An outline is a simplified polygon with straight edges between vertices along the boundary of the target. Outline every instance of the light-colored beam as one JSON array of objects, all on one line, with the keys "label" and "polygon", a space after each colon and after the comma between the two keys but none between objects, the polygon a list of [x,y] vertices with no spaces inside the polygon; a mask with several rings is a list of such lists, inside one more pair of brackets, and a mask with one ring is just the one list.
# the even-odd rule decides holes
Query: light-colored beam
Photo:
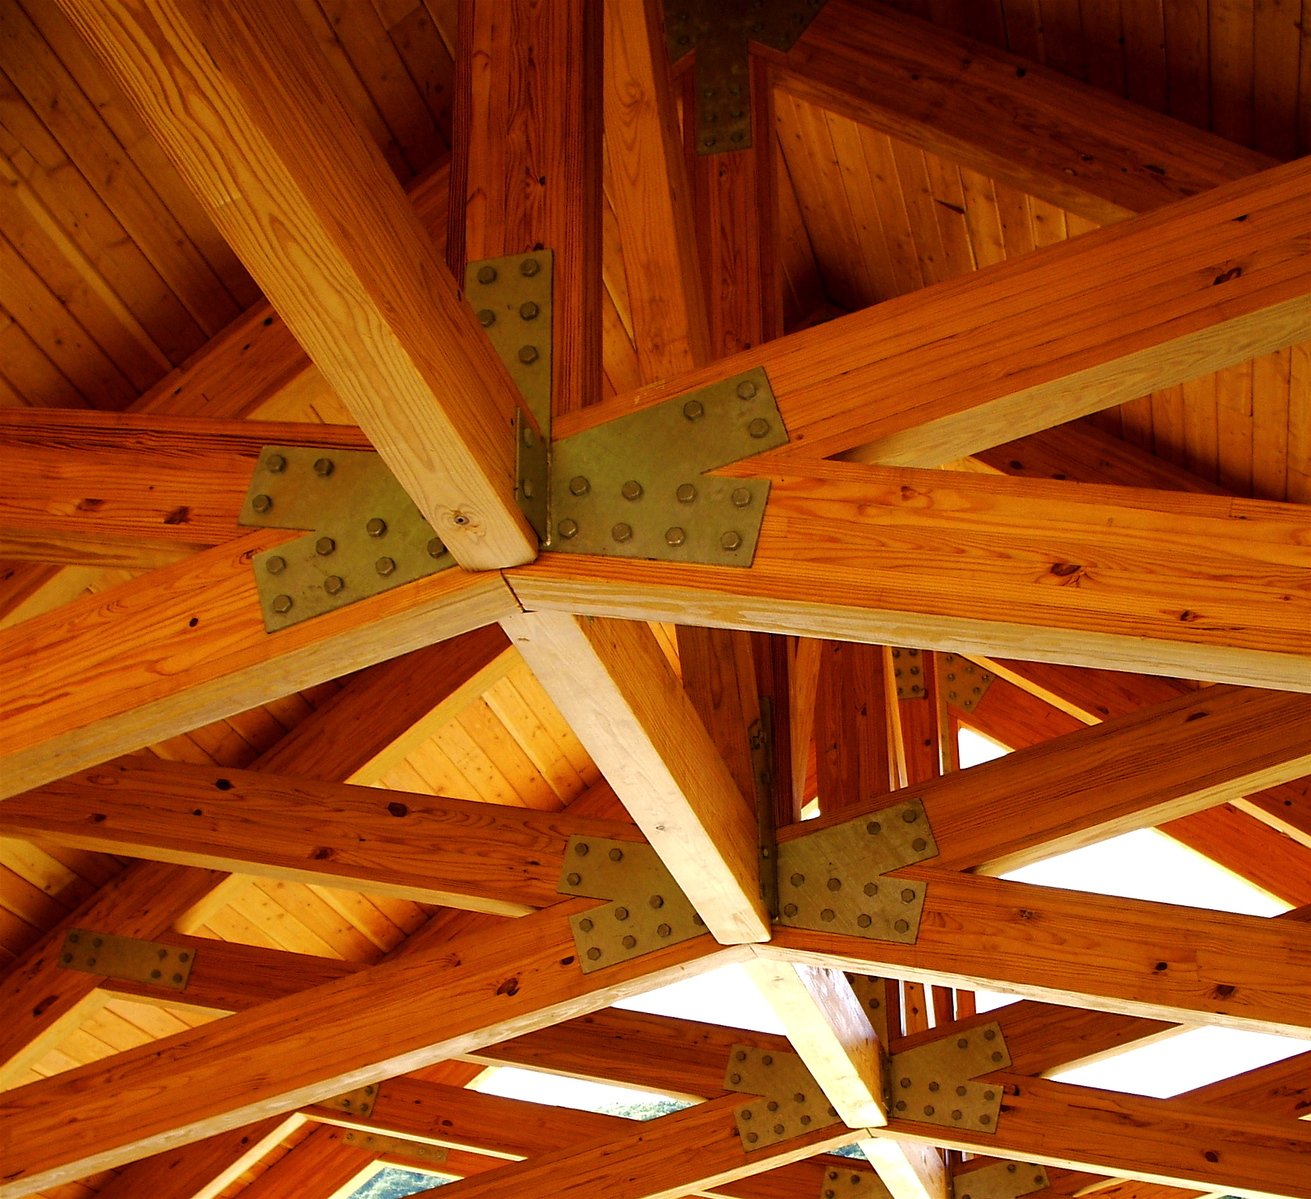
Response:
[{"label": "light-colored beam", "polygon": [[525,609],[572,611],[631,619],[690,622],[957,651],[1004,653],[1023,658],[1162,673],[1294,690],[1311,689],[1307,638],[1308,513],[1304,506],[939,472],[814,463],[774,478],[754,560],[748,569],[553,554],[506,575]]},{"label": "light-colored beam", "polygon": [[264,629],[249,558],[286,535],[260,531],[153,572],[101,596],[93,596],[0,633],[0,675],[7,680],[0,703],[0,769],[4,795],[18,791],[375,662],[490,623],[517,607],[498,575],[449,570],[270,635]]},{"label": "light-colored beam", "polygon": [[239,256],[456,557],[467,568],[493,568],[532,560],[537,541],[514,501],[513,419],[518,395],[377,148],[335,92],[330,67],[292,4],[240,0],[208,8],[170,4],[141,9],[67,0],[61,8],[114,74]]},{"label": "light-colored beam", "polygon": [[906,15],[874,0],[828,0],[787,55],[773,56],[779,87],[824,109],[836,111],[1100,223],[1151,210],[1274,165],[1262,155],[1026,60]]},{"label": "light-colored beam", "polygon": [[[450,1057],[487,1043],[743,957],[745,950],[719,949],[709,937],[701,937],[589,976],[582,972],[567,917],[594,905],[581,900],[505,924],[495,935],[477,932],[189,1032],[5,1093],[0,1107],[11,1146],[0,1197],[11,1199],[150,1154],[164,1147],[198,1139]],[[82,1130],[75,1141],[57,1134],[72,1120]]]},{"label": "light-colored beam", "polygon": [[1302,236],[1311,185],[1311,166],[1302,159],[1085,236],[770,342],[679,379],[632,394],[559,424],[563,435],[651,401],[664,400],[757,365],[765,367],[792,440],[756,461],[825,457],[855,451],[862,460],[932,468],[1033,430],[1064,422],[1303,339],[1311,322],[1311,253]]},{"label": "light-colored beam", "polygon": [[640,623],[577,618],[564,614],[535,614],[502,620],[503,627],[712,932],[726,943],[767,940],[771,923],[759,890],[757,832],[753,808],[740,792],[649,629]]},{"label": "light-colored beam", "polygon": [[95,766],[0,804],[0,834],[134,857],[327,886],[342,886],[387,896],[516,917],[559,901],[557,889],[568,839],[575,834],[624,839],[633,835],[630,826],[427,795],[322,782],[273,774],[136,758]]}]

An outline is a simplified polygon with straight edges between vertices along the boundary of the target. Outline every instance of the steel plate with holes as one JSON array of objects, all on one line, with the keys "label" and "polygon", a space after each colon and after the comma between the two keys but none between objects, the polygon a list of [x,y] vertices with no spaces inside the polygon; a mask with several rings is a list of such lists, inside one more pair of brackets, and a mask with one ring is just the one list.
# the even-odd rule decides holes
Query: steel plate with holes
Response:
[{"label": "steel plate with holes", "polygon": [[983,697],[995,677],[968,659],[949,653],[943,656],[940,669],[940,685],[946,700],[968,712],[973,711]]},{"label": "steel plate with holes", "polygon": [[447,1160],[448,1152],[443,1147],[411,1139],[354,1129],[348,1129],[342,1135],[343,1143],[366,1152],[402,1159],[428,1165],[440,1164]]},{"label": "steel plate with holes", "polygon": [[305,536],[255,556],[253,568],[267,631],[275,631],[453,566],[453,559],[378,455],[371,452],[268,446],[262,452],[238,523],[249,526],[314,530]]},{"label": "steel plate with holes", "polygon": [[839,1123],[836,1112],[798,1055],[790,1052],[766,1051],[738,1044],[730,1052],[724,1085],[726,1090],[749,1093],[760,1097],[736,1111],[735,1117],[743,1147],[749,1151],[764,1148],[807,1132]]},{"label": "steel plate with holes", "polygon": [[921,650],[917,648],[892,648],[891,654],[894,680],[897,698],[902,700],[927,698]]},{"label": "steel plate with holes", "polygon": [[1015,1199],[1048,1187],[1049,1179],[1045,1168],[1038,1164],[1015,1161],[997,1161],[976,1169],[954,1175],[953,1182],[955,1199]]},{"label": "steel plate with holes", "polygon": [[1002,1097],[1000,1085],[970,1081],[978,1076],[1008,1067],[1012,1062],[999,1024],[993,1023],[941,1039],[892,1056],[889,1072],[893,1116],[979,1132],[996,1132]]},{"label": "steel plate with holes", "polygon": [[104,976],[112,979],[153,985],[176,991],[185,991],[196,956],[193,950],[139,939],[81,929],[71,929],[66,936],[61,950],[59,965],[64,968]]},{"label": "steel plate with holes", "polygon": [[937,847],[921,802],[916,799],[780,844],[778,854],[780,909],[779,924],[854,935],[909,944],[915,941],[926,889],[923,883],[884,877],[888,872],[936,855]]},{"label": "steel plate with holes", "polygon": [[833,1168],[826,1171],[820,1194],[822,1199],[891,1199],[890,1192],[877,1175],[867,1168],[863,1170]]},{"label": "steel plate with holes", "polygon": [[322,1101],[322,1106],[351,1115],[366,1117],[371,1115],[377,1099],[379,1089],[377,1084],[371,1084]]},{"label": "steel plate with holes", "polygon": [[890,1043],[889,1030],[889,1015],[887,999],[887,980],[881,977],[854,974],[848,976],[852,989],[878,1037],[881,1045],[885,1046]]},{"label": "steel plate with holes", "polygon": [[583,972],[588,973],[706,933],[705,925],[650,845],[576,836],[569,839],[559,892],[615,901],[609,904],[570,918]]},{"label": "steel plate with holes", "polygon": [[553,447],[550,548],[559,551],[747,567],[751,563],[770,485],[766,480],[710,477],[704,473],[787,443],[787,434],[764,371],[756,369],[701,390],[637,412],[556,442]]}]

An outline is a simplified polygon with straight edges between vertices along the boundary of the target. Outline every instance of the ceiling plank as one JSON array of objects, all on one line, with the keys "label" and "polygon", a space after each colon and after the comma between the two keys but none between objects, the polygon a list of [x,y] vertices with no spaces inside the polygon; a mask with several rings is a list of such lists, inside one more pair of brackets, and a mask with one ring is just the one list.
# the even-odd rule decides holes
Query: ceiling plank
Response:
[{"label": "ceiling plank", "polygon": [[504,618],[503,627],[712,932],[728,943],[768,939],[770,923],[759,889],[757,831],[753,807],[743,797],[648,627],[636,622],[592,620],[559,613]]},{"label": "ceiling plank", "polygon": [[10,794],[122,753],[386,658],[492,622],[517,606],[496,573],[475,575],[452,569],[270,635],[261,619],[249,557],[286,535],[259,531],[139,578],[100,596],[91,596],[0,633],[0,672],[13,680],[0,703],[0,759],[4,793]]},{"label": "ceiling plank", "polygon": [[533,566],[506,573],[520,602],[527,609],[576,611],[623,618],[708,624],[1090,665],[1297,690],[1311,687],[1305,633],[1306,507],[973,475],[814,463],[802,468],[809,478],[775,476],[753,564],[746,569],[547,554]]},{"label": "ceiling plank", "polygon": [[1267,157],[1027,60],[906,15],[874,0],[828,0],[787,55],[771,56],[780,89],[947,158],[1102,224],[1150,210],[1274,165]]},{"label": "ceiling plank", "polygon": [[924,882],[927,891],[916,943],[904,945],[793,928],[778,928],[762,954],[864,974],[894,974],[923,982],[992,989],[1038,999],[1191,1024],[1247,1028],[1306,1039],[1311,1025],[1311,958],[1305,929],[1295,923],[1074,892],[917,866],[897,873]]},{"label": "ceiling plank", "polygon": [[236,2],[208,9],[173,6],[146,15],[69,0],[62,9],[118,79],[234,249],[455,556],[467,569],[492,568],[532,560],[537,541],[515,503],[512,422],[520,401],[515,390],[381,155],[335,92],[329,67],[291,3]]},{"label": "ceiling plank", "polygon": [[[477,932],[192,1031],[5,1093],[0,1104],[16,1152],[8,1161],[0,1199],[10,1199],[147,1155],[166,1146],[194,1140],[471,1050],[482,1044],[741,958],[744,950],[722,949],[704,936],[610,968],[602,976],[582,974],[567,916],[595,905],[580,900],[505,924],[493,935]],[[75,1118],[82,1133],[75,1143],[53,1132]]]},{"label": "ceiling plank", "polygon": [[633,836],[629,825],[434,796],[330,783],[274,774],[135,758],[92,767],[0,804],[0,833],[133,857],[344,888],[507,916],[519,916],[559,901],[558,884],[570,835],[625,839]]},{"label": "ceiling plank", "polygon": [[1304,339],[1311,316],[1311,253],[1301,236],[1311,183],[1311,167],[1303,159],[1148,214],[765,344],[699,371],[615,400],[559,425],[564,435],[649,402],[667,399],[754,366],[765,367],[790,434],[791,444],[756,458],[758,468],[768,461],[852,452],[881,463],[936,467],[1002,441],[1139,397],[1154,390]]}]

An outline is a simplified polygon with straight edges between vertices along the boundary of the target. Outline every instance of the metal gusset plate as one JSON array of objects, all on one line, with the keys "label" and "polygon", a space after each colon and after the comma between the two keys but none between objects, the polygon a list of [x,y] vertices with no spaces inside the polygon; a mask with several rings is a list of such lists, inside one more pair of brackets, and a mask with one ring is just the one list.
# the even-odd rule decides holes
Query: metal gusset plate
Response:
[{"label": "metal gusset plate", "polygon": [[955,1175],[952,1180],[954,1199],[1014,1199],[1048,1188],[1049,1179],[1046,1169],[1039,1164],[1010,1160],[991,1161],[976,1169],[968,1169]]},{"label": "metal gusset plate", "polygon": [[255,556],[253,568],[266,630],[275,631],[454,566],[452,556],[376,452],[268,446],[261,453],[238,523],[248,526],[314,530],[306,536]]},{"label": "metal gusset plate", "polygon": [[889,872],[937,855],[936,843],[921,802],[917,798],[781,844],[778,853],[780,907],[779,924],[877,939],[912,944],[916,938],[926,889],[922,882],[883,877]]},{"label": "metal gusset plate", "polygon": [[825,1171],[819,1194],[820,1199],[891,1199],[891,1193],[875,1172],[867,1167],[863,1169],[833,1167]]},{"label": "metal gusset plate", "polygon": [[807,1132],[840,1123],[836,1112],[798,1055],[790,1052],[768,1051],[738,1044],[731,1050],[724,1083],[725,1089],[761,1096],[736,1111],[735,1118],[744,1149],[748,1151],[762,1149]]},{"label": "metal gusset plate", "polygon": [[194,950],[140,939],[81,929],[71,929],[65,937],[58,964],[63,968],[104,976],[112,979],[153,985],[180,992],[186,990],[195,956]]},{"label": "metal gusset plate", "polygon": [[983,697],[995,676],[968,659],[955,654],[948,653],[942,656],[939,672],[941,689],[947,701],[967,712],[973,711]]},{"label": "metal gusset plate", "polygon": [[559,441],[552,446],[550,547],[556,551],[747,567],[752,561],[769,488],[766,480],[712,477],[703,473],[786,444],[788,437],[764,370],[758,368]]},{"label": "metal gusset plate", "polygon": [[356,1129],[346,1129],[342,1135],[342,1142],[361,1151],[387,1157],[400,1159],[422,1165],[431,1166],[443,1163],[447,1160],[448,1152],[444,1147],[407,1138]]},{"label": "metal gusset plate", "polygon": [[917,648],[892,648],[891,655],[896,694],[899,700],[918,699],[928,698],[922,661],[922,651]]},{"label": "metal gusset plate", "polygon": [[582,969],[586,974],[706,933],[705,924],[650,845],[576,835],[568,843],[559,891],[565,894],[612,900],[610,904],[570,917]]},{"label": "metal gusset plate", "polygon": [[907,1119],[986,1133],[996,1132],[1002,1097],[1002,1088],[995,1084],[971,1081],[979,1076],[1008,1067],[1012,1063],[1000,1025],[994,1022],[969,1031],[947,1035],[941,1039],[892,1056],[889,1071],[892,1104],[890,1114]]}]

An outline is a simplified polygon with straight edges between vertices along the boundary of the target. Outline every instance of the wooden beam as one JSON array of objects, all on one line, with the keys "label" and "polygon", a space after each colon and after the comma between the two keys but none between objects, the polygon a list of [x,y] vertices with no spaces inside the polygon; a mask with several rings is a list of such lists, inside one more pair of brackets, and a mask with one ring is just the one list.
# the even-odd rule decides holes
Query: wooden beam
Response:
[{"label": "wooden beam", "polygon": [[839,811],[873,794],[885,793],[892,785],[887,693],[882,647],[838,641],[813,642],[820,647],[818,675],[814,711],[816,765],[821,812]]},{"label": "wooden beam", "polygon": [[893,974],[924,982],[997,990],[1038,999],[1191,1024],[1247,1028],[1307,1039],[1311,1024],[1311,963],[1305,930],[1292,923],[1072,892],[914,866],[897,873],[925,883],[927,892],[916,943],[903,945],[781,927],[762,954],[864,974]]},{"label": "wooden beam", "polygon": [[0,672],[12,680],[0,702],[0,759],[6,795],[349,671],[494,621],[516,605],[498,576],[449,570],[270,635],[264,629],[249,563],[252,556],[286,535],[259,531],[159,570],[103,595],[90,597],[0,633]]},{"label": "wooden beam", "polygon": [[556,0],[548,5],[519,0],[465,0],[461,6],[453,122],[454,142],[448,259],[459,278],[467,261],[518,254],[543,246],[554,255],[552,299],[555,336],[552,360],[552,403],[558,412],[580,408],[597,401],[600,386],[602,23],[601,6],[582,0]]},{"label": "wooden beam", "polygon": [[[0,1196],[9,1199],[135,1159],[163,1147],[194,1140],[468,1051],[482,1044],[741,958],[745,951],[719,948],[706,936],[588,976],[581,972],[567,917],[595,905],[580,900],[506,924],[493,936],[478,932],[218,1022],[4,1094],[0,1106],[13,1146]],[[74,1119],[82,1133],[75,1142],[54,1133]]]},{"label": "wooden beam", "polygon": [[20,408],[0,411],[0,552],[9,558],[94,563],[143,569],[174,561],[201,547],[223,544],[240,533],[237,521],[261,447],[272,444],[371,449],[362,433],[349,427],[271,422],[224,421],[103,412]]},{"label": "wooden beam", "polygon": [[768,939],[770,921],[759,891],[757,833],[753,809],[739,791],[649,629],[639,624],[540,614],[504,619],[503,627],[712,932],[727,943]]},{"label": "wooden beam", "polygon": [[1266,157],[1014,55],[906,15],[874,0],[828,0],[787,55],[773,56],[778,87],[795,96],[966,165],[983,174],[1102,224],[1151,210],[1274,165]]},{"label": "wooden beam", "polygon": [[700,623],[966,652],[1006,653],[1032,659],[1156,672],[1297,690],[1310,688],[1305,631],[1306,509],[1300,506],[960,474],[813,463],[803,468],[807,477],[775,475],[754,560],[748,569],[553,555],[507,575],[522,606],[637,619]]},{"label": "wooden beam", "polygon": [[145,13],[67,0],[61,8],[114,74],[228,240],[461,564],[475,570],[531,561],[537,541],[515,503],[512,422],[518,395],[380,153],[337,94],[329,66],[291,3],[236,2],[207,9],[177,6]]},{"label": "wooden beam", "polygon": [[315,781],[257,772],[135,758],[90,768],[0,804],[0,834],[173,863],[328,886],[342,886],[377,894],[516,917],[559,901],[558,887],[568,837],[577,834],[623,839],[633,837],[631,826],[435,796]]},{"label": "wooden beam", "polygon": [[646,403],[664,400],[757,365],[766,369],[790,435],[790,444],[756,459],[757,470],[769,461],[856,452],[863,461],[934,467],[1028,432],[1072,419],[1303,339],[1311,319],[1311,254],[1300,237],[1311,187],[1311,168],[1304,161],[1288,164],[1029,256],[1003,263],[774,341],[658,387],[650,387],[560,424],[562,436]]}]

